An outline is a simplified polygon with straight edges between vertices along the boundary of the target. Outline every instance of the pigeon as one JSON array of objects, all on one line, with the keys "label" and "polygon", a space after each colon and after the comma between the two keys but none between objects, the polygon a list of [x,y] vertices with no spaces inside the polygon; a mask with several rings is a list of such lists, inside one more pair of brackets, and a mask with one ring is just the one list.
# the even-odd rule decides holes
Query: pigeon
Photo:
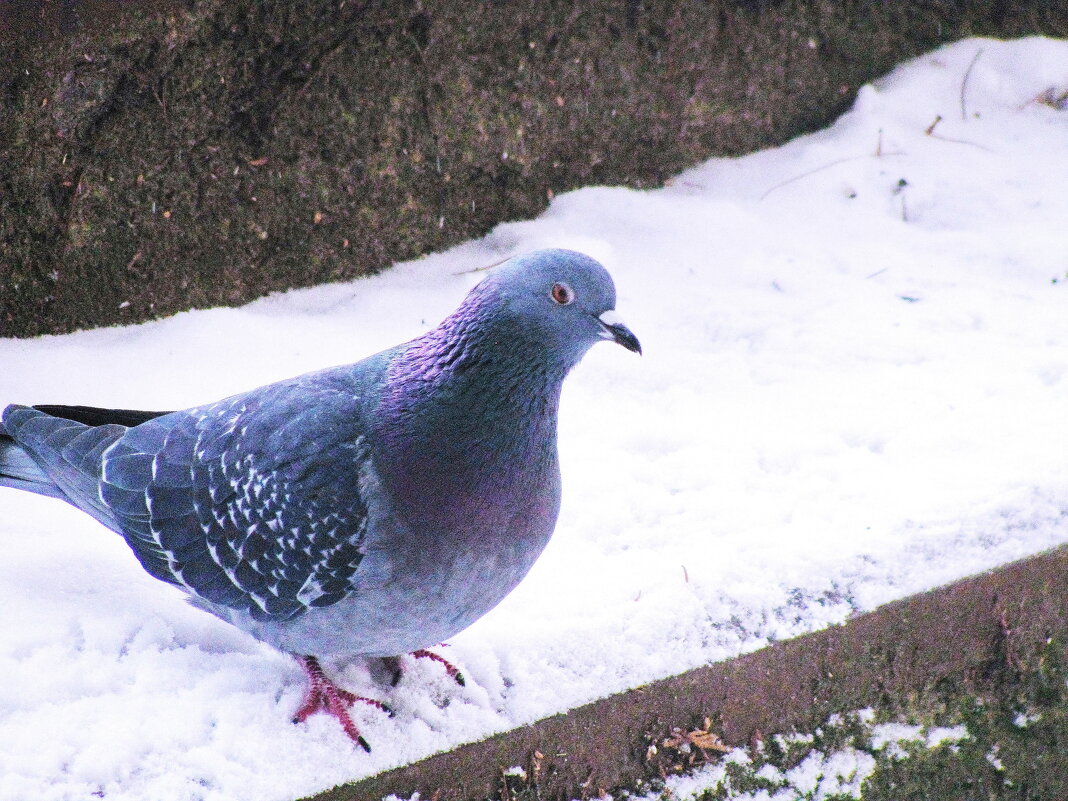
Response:
[{"label": "pigeon", "polygon": [[492,270],[436,329],[353,364],[313,372],[190,409],[166,412],[51,405],[6,407],[0,429],[0,484],[67,501],[123,537],[147,573],[186,592],[191,603],[299,660],[310,686],[295,723],[321,710],[335,717],[351,740],[370,750],[347,711],[355,701],[387,707],[342,689],[326,676],[319,660],[383,657],[395,663],[405,654],[437,660],[461,684],[464,678],[446,659],[428,650],[464,629],[496,606],[523,578],[546,546],[556,525],[562,492],[557,450],[557,420],[562,381],[593,344],[606,339],[640,355],[640,342],[617,314],[614,282],[600,262],[573,250],[547,249],[513,258]]}]

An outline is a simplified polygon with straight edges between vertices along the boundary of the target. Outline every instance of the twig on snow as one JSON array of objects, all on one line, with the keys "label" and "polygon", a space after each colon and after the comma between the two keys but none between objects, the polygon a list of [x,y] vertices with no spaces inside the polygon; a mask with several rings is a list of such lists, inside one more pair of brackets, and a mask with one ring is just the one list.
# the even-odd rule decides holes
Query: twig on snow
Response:
[{"label": "twig on snow", "polygon": [[962,120],[967,121],[966,96],[966,90],[968,81],[971,73],[977,61],[983,52],[983,48],[979,47],[968,66],[963,76],[960,91],[960,103]]},{"label": "twig on snow", "polygon": [[850,157],[841,158],[799,174],[771,187],[760,196],[758,200],[762,201],[773,192],[789,184],[835,166],[845,163],[863,159],[884,157],[889,156],[903,156],[907,154],[901,151],[890,151],[888,152],[878,152],[874,154],[866,154]]}]

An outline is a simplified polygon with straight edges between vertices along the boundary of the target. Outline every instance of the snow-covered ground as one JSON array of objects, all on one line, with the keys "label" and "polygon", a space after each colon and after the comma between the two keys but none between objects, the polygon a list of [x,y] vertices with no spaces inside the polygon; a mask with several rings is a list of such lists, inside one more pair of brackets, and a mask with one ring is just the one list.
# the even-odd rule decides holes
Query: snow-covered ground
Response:
[{"label": "snow-covered ground", "polygon": [[655,192],[593,187],[558,197],[537,220],[501,225],[488,237],[365,280],[272,296],[243,308],[189,312],[161,322],[26,341],[0,340],[0,401],[172,408],[208,401],[279,378],[358,358],[418,334],[447,314],[479,277],[469,271],[544,245],[577,248],[603,260],[618,281],[620,312],[643,342],[645,357],[598,345],[565,385],[560,434],[565,501],[555,539],[528,578],[499,608],[454,639],[448,653],[469,679],[462,689],[427,659],[413,665],[398,688],[380,685],[364,663],[332,666],[344,686],[388,702],[396,718],[359,706],[355,717],[375,751],[363,754],[325,715],[290,724],[305,687],[297,663],[184,603],[180,593],[146,576],[122,540],[62,503],[3,489],[0,498],[0,799],[290,800],[655,679],[847,619],[850,614],[1068,541],[1068,108],[1068,42],[1031,39],[1017,42],[965,41],[915,60],[861,91],[854,108],[827,130],[745,158],[709,160]]}]

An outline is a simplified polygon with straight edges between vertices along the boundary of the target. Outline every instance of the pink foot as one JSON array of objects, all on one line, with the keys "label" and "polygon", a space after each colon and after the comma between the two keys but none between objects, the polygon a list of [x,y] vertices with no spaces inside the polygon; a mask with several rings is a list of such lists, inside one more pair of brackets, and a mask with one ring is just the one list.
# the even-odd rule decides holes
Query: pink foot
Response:
[{"label": "pink foot", "polygon": [[356,695],[335,685],[325,674],[316,657],[301,655],[297,657],[309,680],[309,688],[304,701],[294,716],[293,723],[304,722],[309,716],[319,711],[326,712],[336,718],[348,736],[366,751],[370,752],[370,746],[352,721],[348,713],[348,706],[356,702],[365,703],[383,711],[392,716],[392,712],[387,706],[376,700]]},{"label": "pink foot", "polygon": [[[415,658],[424,658],[440,663],[444,668],[448,676],[452,678],[461,686],[465,686],[465,678],[458,668],[442,656],[427,649],[418,649],[409,655]],[[403,672],[399,657],[391,657],[384,660],[394,672],[393,682],[394,687],[399,681]],[[448,645],[443,643],[439,647]]]}]

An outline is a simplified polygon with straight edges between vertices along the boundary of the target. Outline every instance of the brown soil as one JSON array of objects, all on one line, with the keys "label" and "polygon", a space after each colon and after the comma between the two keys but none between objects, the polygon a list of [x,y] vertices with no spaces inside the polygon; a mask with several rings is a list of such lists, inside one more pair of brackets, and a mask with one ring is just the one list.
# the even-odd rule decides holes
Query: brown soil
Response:
[{"label": "brown soil", "polygon": [[193,307],[241,303],[275,290],[353,278],[479,236],[501,221],[537,215],[559,192],[596,183],[653,188],[683,168],[712,156],[739,154],[779,143],[828,123],[850,105],[859,86],[937,44],[970,35],[1068,34],[1068,5],[1041,0],[964,2],[957,0],[710,0],[696,4],[615,0],[580,3],[454,0],[6,0],[0,9],[0,336],[27,336],[155,318]]}]

